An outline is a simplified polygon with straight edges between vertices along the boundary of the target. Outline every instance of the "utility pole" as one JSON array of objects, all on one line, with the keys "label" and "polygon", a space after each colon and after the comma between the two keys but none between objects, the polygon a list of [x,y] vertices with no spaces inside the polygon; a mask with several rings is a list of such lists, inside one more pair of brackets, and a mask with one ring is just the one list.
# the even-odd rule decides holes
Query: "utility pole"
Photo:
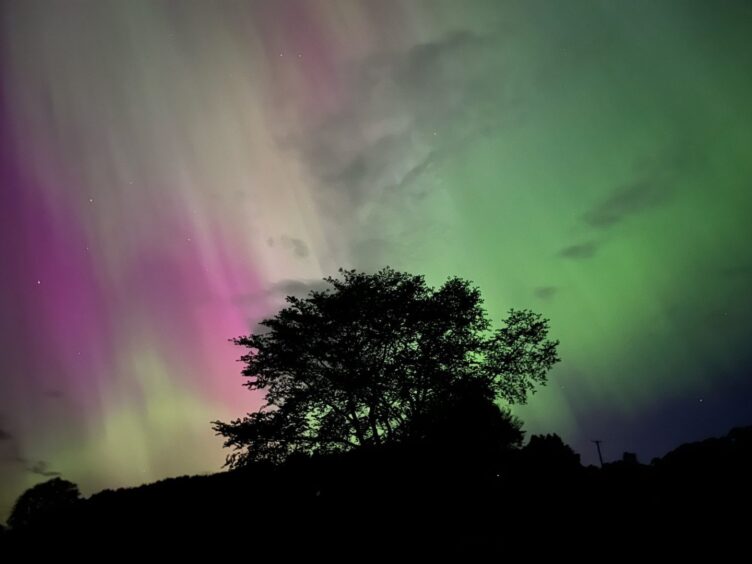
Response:
[{"label": "utility pole", "polygon": [[600,445],[602,441],[600,440],[592,440],[592,442],[596,444],[598,454],[601,468],[603,467],[603,460]]}]

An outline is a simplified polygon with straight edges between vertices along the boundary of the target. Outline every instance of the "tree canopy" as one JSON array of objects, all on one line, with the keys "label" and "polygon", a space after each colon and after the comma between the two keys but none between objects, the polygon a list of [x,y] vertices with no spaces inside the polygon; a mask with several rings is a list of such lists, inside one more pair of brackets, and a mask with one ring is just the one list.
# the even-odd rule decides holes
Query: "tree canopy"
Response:
[{"label": "tree canopy", "polygon": [[8,521],[9,525],[15,530],[51,521],[68,510],[80,501],[80,493],[77,485],[69,481],[57,477],[34,486],[25,491],[17,500]]},{"label": "tree canopy", "polygon": [[477,287],[455,276],[436,289],[427,285],[424,277],[385,268],[373,274],[340,269],[340,278],[326,277],[327,289],[310,291],[306,298],[287,296],[287,306],[260,324],[263,330],[231,340],[248,351],[241,358],[247,388],[265,393],[264,407],[230,423],[213,421],[215,432],[225,438],[225,446],[233,449],[226,463],[235,468],[254,461],[282,462],[294,453],[314,454],[348,450],[356,447],[419,440],[429,433],[436,414],[444,414],[458,398],[471,396],[492,406],[494,401],[522,404],[538,385],[545,385],[548,371],[558,360],[558,341],[549,339],[548,321],[530,310],[511,310],[500,328],[493,330]]}]

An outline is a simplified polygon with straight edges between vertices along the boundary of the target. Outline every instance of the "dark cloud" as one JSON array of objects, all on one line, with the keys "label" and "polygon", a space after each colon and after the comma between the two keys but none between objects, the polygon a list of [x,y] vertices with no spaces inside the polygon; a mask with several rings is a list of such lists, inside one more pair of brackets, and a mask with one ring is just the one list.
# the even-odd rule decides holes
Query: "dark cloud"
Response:
[{"label": "dark cloud", "polygon": [[534,295],[538,298],[543,300],[547,300],[551,299],[558,293],[559,289],[554,286],[545,286],[543,287],[539,287],[534,290]]},{"label": "dark cloud", "polygon": [[[263,291],[253,293],[241,294],[235,296],[233,300],[239,307],[244,308],[251,304],[264,303],[270,301],[279,306],[287,296],[292,296],[300,298],[306,297],[311,290],[321,290],[331,287],[328,283],[321,279],[284,279],[272,284]],[[254,327],[253,331],[256,332],[259,328],[257,324],[258,319],[254,318],[248,318],[249,326]]]},{"label": "dark cloud", "polygon": [[52,477],[59,476],[62,474],[60,472],[52,471],[49,467],[49,463],[43,460],[39,460],[27,466],[26,470],[30,473],[45,477]]},{"label": "dark cloud", "polygon": [[703,149],[697,142],[684,136],[680,136],[653,155],[635,158],[632,164],[632,179],[618,186],[603,200],[597,203],[581,217],[588,226],[600,229],[609,228],[637,214],[669,203],[676,194],[675,187],[681,178],[691,176],[706,159]]},{"label": "dark cloud", "polygon": [[303,258],[307,257],[310,252],[307,246],[303,241],[299,239],[290,239],[290,243],[292,247],[292,251],[296,257]]},{"label": "dark cloud", "polygon": [[44,393],[45,396],[52,399],[61,399],[64,397],[64,393],[60,390],[54,389],[53,390],[49,390]]},{"label": "dark cloud", "polygon": [[610,227],[639,212],[652,208],[665,202],[669,193],[668,187],[657,180],[646,178],[622,187],[618,189],[605,200],[595,206],[583,215],[583,221],[592,227],[602,229]]},{"label": "dark cloud", "polygon": [[586,243],[569,246],[563,249],[559,252],[559,256],[570,259],[579,260],[592,258],[596,253],[598,246],[596,242],[592,241]]},{"label": "dark cloud", "polygon": [[307,244],[303,240],[285,235],[284,235],[276,239],[272,237],[267,238],[267,246],[273,248],[277,243],[284,249],[290,252],[295,256],[299,258],[305,258],[310,255],[310,250]]},{"label": "dark cloud", "polygon": [[289,250],[298,258],[306,258],[309,254],[309,249],[306,243],[300,239],[284,236],[281,239],[282,244]]},{"label": "dark cloud", "polygon": [[[277,282],[271,285],[266,292],[263,299],[270,299],[275,302],[282,302],[286,297],[290,296],[298,298],[306,298],[311,291],[320,291],[331,288],[330,284],[322,279],[306,279],[302,280],[290,279],[285,279]],[[261,334],[266,333],[270,330],[261,324],[261,320],[253,319],[248,321],[252,334]],[[245,296],[245,301],[259,299],[259,295]]]},{"label": "dark cloud", "polygon": [[[408,171],[404,176],[397,187],[398,189],[408,186],[416,180],[433,165],[436,152],[432,152],[420,163]],[[418,191],[413,194],[414,198],[421,199],[427,195],[427,191]]]},{"label": "dark cloud", "polygon": [[269,294],[274,297],[279,297],[292,296],[301,298],[306,297],[312,291],[319,291],[332,287],[329,283],[321,279],[310,279],[304,280],[286,279],[275,283],[269,287]]}]

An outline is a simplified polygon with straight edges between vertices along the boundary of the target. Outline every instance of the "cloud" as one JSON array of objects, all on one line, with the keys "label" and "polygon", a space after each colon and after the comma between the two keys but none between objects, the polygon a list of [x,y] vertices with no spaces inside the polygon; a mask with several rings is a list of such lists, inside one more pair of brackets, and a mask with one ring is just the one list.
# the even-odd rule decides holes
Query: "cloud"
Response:
[{"label": "cloud", "polygon": [[53,471],[49,469],[49,464],[43,460],[39,460],[26,467],[26,470],[30,473],[45,477],[52,477],[59,476],[62,474],[59,472]]},{"label": "cloud", "polygon": [[273,237],[268,237],[266,241],[268,247],[273,248],[278,244],[284,249],[290,252],[295,256],[299,258],[305,258],[309,256],[310,250],[307,244],[302,240],[298,238],[287,236],[289,235],[283,235],[276,239]]},{"label": "cloud", "polygon": [[638,214],[669,203],[676,194],[675,187],[680,179],[691,175],[706,158],[702,150],[695,141],[680,137],[667,144],[657,155],[635,159],[632,164],[633,179],[619,185],[603,200],[595,204],[583,214],[582,219],[588,226],[598,229],[607,229]]},{"label": "cloud", "polygon": [[[432,151],[424,160],[409,170],[405,174],[397,187],[401,189],[408,186],[415,181],[431,167],[435,161],[436,151]],[[423,192],[421,193],[416,193],[414,197],[421,199],[427,194]]]},{"label": "cloud", "polygon": [[[682,141],[666,146],[661,155],[633,160],[632,166],[635,177],[613,189],[607,197],[594,205],[581,216],[581,220],[589,227],[602,232],[641,213],[669,203],[676,194],[675,186],[682,175],[686,176],[704,157],[698,155],[693,143]],[[587,243],[569,246],[559,251],[559,256],[576,260],[593,258],[602,242],[600,238]]]},{"label": "cloud", "polygon": [[332,287],[329,283],[321,279],[309,279],[305,280],[285,279],[272,284],[269,288],[268,293],[273,297],[279,297],[292,296],[301,298],[306,297],[312,291],[319,291]]},{"label": "cloud", "polygon": [[[497,129],[508,116],[511,104],[507,93],[501,87],[507,50],[500,48],[502,35],[483,36],[459,30],[424,44],[381,52],[354,62],[341,72],[343,96],[335,110],[315,120],[297,120],[280,142],[299,153],[316,187],[315,196],[322,212],[336,218],[338,228],[335,236],[345,241],[352,259],[368,267],[378,267],[377,261],[369,261],[358,249],[359,243],[372,248],[376,239],[385,238],[383,224],[395,215],[414,218],[408,206],[423,206],[439,184],[432,176],[440,161],[452,158],[475,139]],[[391,231],[389,236],[401,240],[424,236],[424,224],[412,220]],[[383,240],[387,246],[394,241]]]},{"label": "cloud", "polygon": [[559,290],[556,286],[545,286],[543,287],[539,287],[534,290],[534,295],[540,299],[544,300],[548,300],[553,298],[557,294]]},{"label": "cloud", "polygon": [[306,243],[300,239],[296,238],[289,237],[285,235],[281,237],[280,241],[284,247],[292,252],[296,257],[300,258],[304,258],[308,256],[310,251]]},{"label": "cloud", "polygon": [[60,476],[61,473],[50,469],[50,466],[48,462],[43,460],[31,461],[17,454],[16,453],[11,460],[16,463],[23,466],[26,471],[33,474],[45,477],[51,477]]},{"label": "cloud", "polygon": [[596,242],[592,241],[586,243],[573,245],[566,247],[559,252],[559,256],[570,259],[579,260],[592,258],[596,253],[598,246]]},{"label": "cloud", "polygon": [[669,193],[667,186],[661,183],[656,179],[645,178],[619,188],[610,195],[607,199],[596,205],[583,215],[583,221],[590,226],[599,229],[608,228],[624,220],[630,216],[664,203]]},{"label": "cloud", "polygon": [[[330,284],[322,279],[284,279],[270,285],[262,296],[266,299],[269,299],[281,307],[283,302],[286,297],[291,296],[298,298],[306,298],[311,291],[320,291],[331,288]],[[261,320],[255,319],[249,320],[252,334],[261,334],[266,333],[270,330],[261,324]],[[247,295],[242,297],[242,302],[254,301],[262,297],[258,294]]]}]

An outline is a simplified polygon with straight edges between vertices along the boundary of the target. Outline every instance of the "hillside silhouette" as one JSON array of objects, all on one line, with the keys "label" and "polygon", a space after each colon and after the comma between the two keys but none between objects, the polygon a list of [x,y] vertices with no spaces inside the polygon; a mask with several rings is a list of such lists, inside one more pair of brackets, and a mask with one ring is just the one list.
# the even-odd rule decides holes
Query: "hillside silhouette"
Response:
[{"label": "hillside silhouette", "polygon": [[[556,435],[535,435],[522,447],[508,447],[496,457],[471,457],[427,444],[422,448],[380,447],[333,454],[295,457],[278,466],[261,463],[212,475],[173,478],[134,488],[106,490],[70,503],[70,487],[49,487],[51,498],[64,491],[64,503],[49,498],[50,511],[37,499],[35,512],[1,534],[3,550],[31,554],[51,545],[69,551],[88,544],[91,538],[103,546],[125,546],[128,550],[176,547],[247,547],[250,555],[273,554],[281,558],[304,556],[402,555],[415,557],[505,555],[521,551],[533,555],[575,542],[584,545],[648,547],[656,544],[723,541],[724,546],[742,541],[748,522],[743,515],[752,500],[749,478],[752,467],[752,426],[733,429],[727,436],[683,445],[646,465],[630,454],[601,468],[581,466],[579,456]],[[62,481],[59,477],[35,488]]]}]

